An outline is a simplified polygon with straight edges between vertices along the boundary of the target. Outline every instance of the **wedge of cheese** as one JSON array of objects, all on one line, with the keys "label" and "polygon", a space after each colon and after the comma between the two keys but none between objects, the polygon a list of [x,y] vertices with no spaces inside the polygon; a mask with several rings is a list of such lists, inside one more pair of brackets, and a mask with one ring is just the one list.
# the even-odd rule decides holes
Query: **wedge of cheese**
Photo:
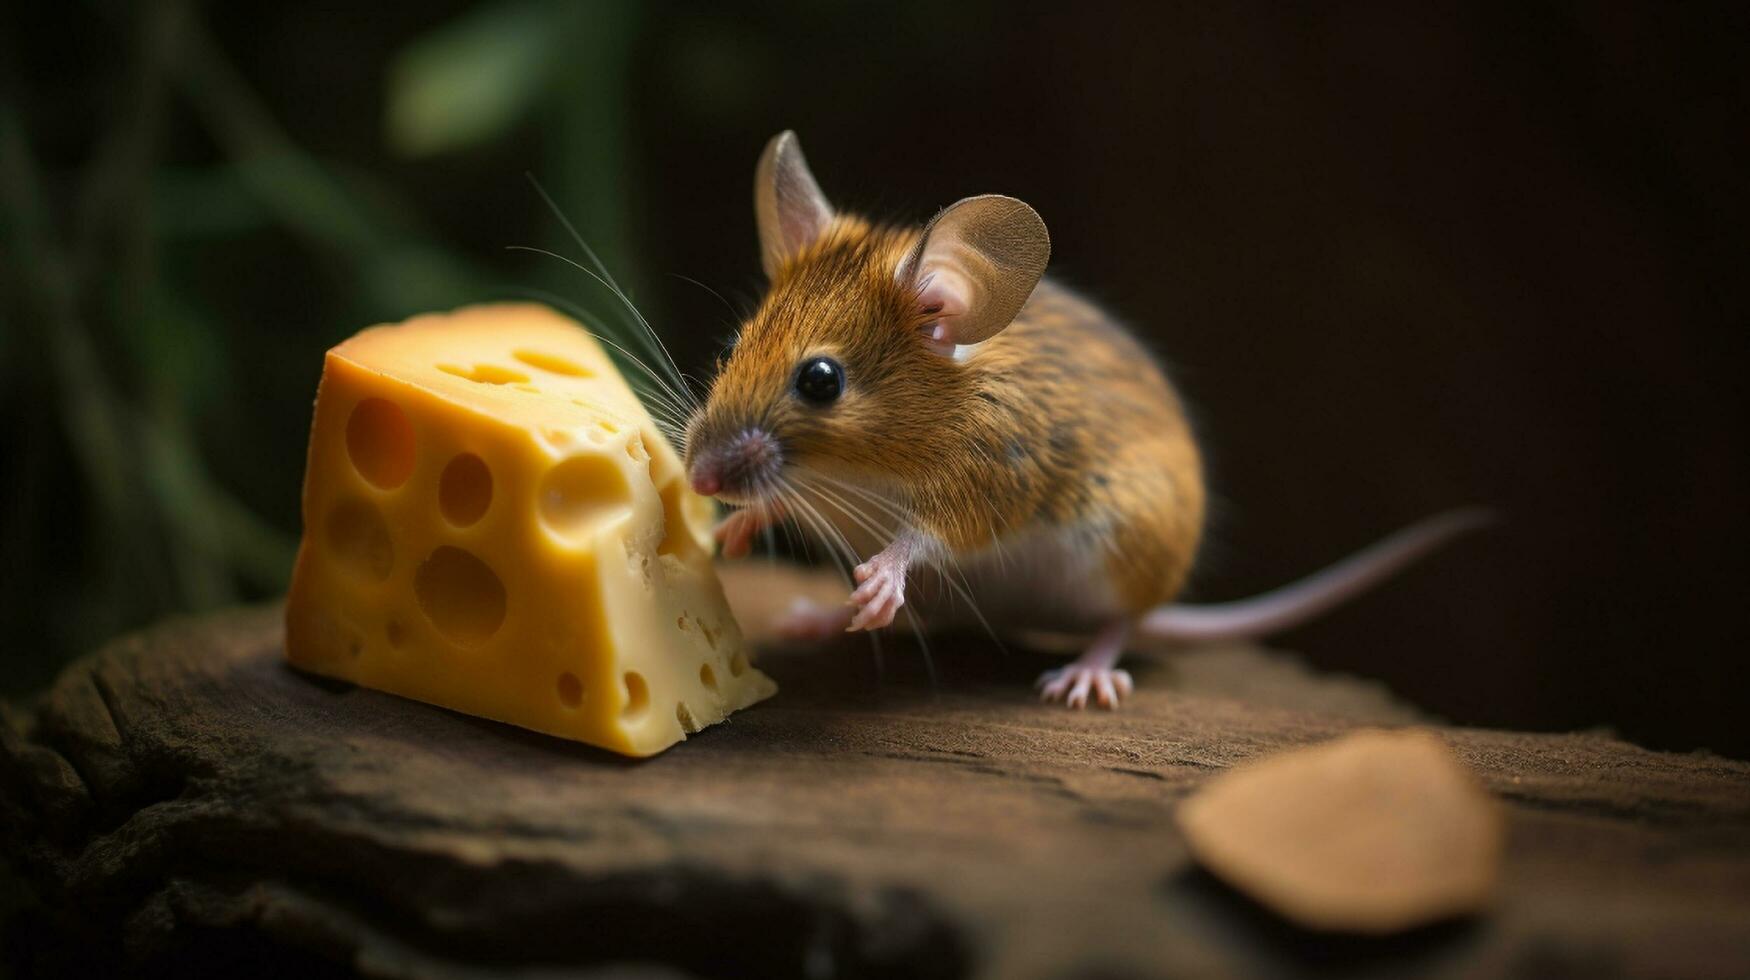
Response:
[{"label": "wedge of cheese", "polygon": [[317,398],[303,498],[304,528],[287,609],[287,654],[302,669],[636,756],[650,755],[776,692],[772,681],[753,667],[710,562],[711,503],[688,490],[676,455],[596,341],[574,322],[541,305],[477,306],[366,330],[328,352]]}]

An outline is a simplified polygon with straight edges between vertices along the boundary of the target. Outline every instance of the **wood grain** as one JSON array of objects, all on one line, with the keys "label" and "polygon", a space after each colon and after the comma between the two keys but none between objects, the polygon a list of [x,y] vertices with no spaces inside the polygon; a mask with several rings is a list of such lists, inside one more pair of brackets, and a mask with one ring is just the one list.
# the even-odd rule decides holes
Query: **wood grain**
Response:
[{"label": "wood grain", "polygon": [[245,968],[254,974],[367,972],[385,976],[863,976],[986,977],[1292,975],[1318,970],[1463,976],[1561,973],[1729,976],[1750,964],[1750,765],[1707,755],[1655,754],[1600,734],[1546,735],[1434,727],[1507,807],[1509,842],[1499,901],[1487,916],[1384,940],[1317,939],[1280,924],[1192,867],[1172,819],[1175,803],[1202,781],[1240,761],[1362,727],[1429,721],[1373,684],[1312,674],[1287,655],[1252,649],[1199,651],[1138,672],[1139,693],[1121,713],[1076,713],[1032,701],[1029,677],[1049,662],[969,640],[933,642],[940,679],[932,694],[915,648],[890,640],[879,685],[867,645],[765,658],[781,694],[644,763],[292,671],[282,662],[280,609],[273,605],[178,621],[121,640],[70,668],[36,704],[6,708],[0,730],[3,852],[33,897],[9,916],[5,943],[20,974]]}]

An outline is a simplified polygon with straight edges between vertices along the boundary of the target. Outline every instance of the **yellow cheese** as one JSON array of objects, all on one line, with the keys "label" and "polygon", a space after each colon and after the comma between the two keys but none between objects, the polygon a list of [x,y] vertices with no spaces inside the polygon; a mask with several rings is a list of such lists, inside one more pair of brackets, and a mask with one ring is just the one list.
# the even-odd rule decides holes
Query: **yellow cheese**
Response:
[{"label": "yellow cheese", "polygon": [[632,755],[651,755],[777,690],[752,665],[710,563],[711,503],[687,489],[679,460],[595,340],[573,322],[540,305],[477,306],[366,330],[328,352],[318,393],[303,500],[304,533],[287,608],[287,652],[292,664],[317,673]]}]

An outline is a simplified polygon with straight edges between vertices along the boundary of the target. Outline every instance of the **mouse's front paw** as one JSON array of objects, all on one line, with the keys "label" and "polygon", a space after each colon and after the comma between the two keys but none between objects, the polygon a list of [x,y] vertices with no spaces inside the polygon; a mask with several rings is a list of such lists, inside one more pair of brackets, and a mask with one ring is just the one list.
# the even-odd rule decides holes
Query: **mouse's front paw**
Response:
[{"label": "mouse's front paw", "polygon": [[1073,663],[1064,667],[1046,671],[1041,675],[1036,684],[1044,701],[1062,701],[1071,709],[1081,709],[1087,705],[1090,693],[1094,693],[1098,705],[1110,709],[1116,709],[1122,699],[1133,692],[1133,680],[1128,672],[1118,668],[1089,666]]},{"label": "mouse's front paw", "polygon": [[754,535],[782,519],[784,509],[776,503],[750,506],[733,511],[713,529],[713,536],[721,545],[721,557],[728,560],[738,559],[750,553]]},{"label": "mouse's front paw", "polygon": [[777,636],[785,641],[801,643],[818,643],[828,640],[844,631],[852,618],[852,610],[843,606],[823,604],[803,597],[797,597],[786,612],[776,620],[774,626]]},{"label": "mouse's front paw", "polygon": [[904,602],[905,562],[884,552],[855,568],[853,574],[859,585],[851,594],[849,601],[857,610],[846,629],[850,632],[889,627]]}]

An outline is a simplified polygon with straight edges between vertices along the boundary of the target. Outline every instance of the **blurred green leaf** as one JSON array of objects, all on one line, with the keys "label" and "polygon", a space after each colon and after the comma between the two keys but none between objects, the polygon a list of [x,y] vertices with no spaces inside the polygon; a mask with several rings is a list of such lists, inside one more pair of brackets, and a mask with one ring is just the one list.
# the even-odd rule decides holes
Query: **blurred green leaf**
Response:
[{"label": "blurred green leaf", "polygon": [[[203,608],[283,591],[298,540],[294,501],[320,345],[354,327],[490,298],[498,275],[445,243],[398,184],[340,150],[320,157],[301,144],[193,4],[172,0],[160,5],[101,5],[103,38],[129,53],[117,72],[83,79],[79,97],[105,110],[36,120],[32,131],[0,84],[0,364],[11,411],[1,432],[17,472],[0,525],[0,552],[32,566],[35,587],[0,595],[0,628],[43,638],[46,655],[0,679],[0,690],[22,690],[42,681],[54,659],[169,611]],[[405,46],[390,75],[388,122],[397,150],[425,155],[489,140],[520,122],[541,124],[563,198],[629,290],[634,288],[638,169],[626,143],[628,71],[643,16],[638,5],[620,0],[492,0]],[[605,296],[560,262],[551,273],[596,302]],[[93,158],[69,166],[64,148],[88,144]]]},{"label": "blurred green leaf", "polygon": [[239,176],[287,225],[332,248],[355,254],[366,253],[381,246],[383,239],[379,229],[343,191],[324,168],[309,156],[287,149],[236,156],[234,165]]},{"label": "blurred green leaf", "polygon": [[168,240],[191,238],[223,239],[267,227],[273,217],[233,167],[225,166],[199,169],[163,167],[153,177],[151,209],[155,232]]},{"label": "blurred green leaf", "polygon": [[222,389],[231,361],[227,334],[209,318],[200,314],[175,289],[155,289],[130,320],[133,328],[125,336],[127,350],[138,377],[139,396],[149,405],[173,406],[176,412],[195,416],[212,405]]},{"label": "blurred green leaf", "polygon": [[[600,0],[573,10],[566,58],[555,70],[541,118],[547,159],[540,178],[554,199],[549,248],[576,261],[585,261],[583,239],[630,299],[641,302],[643,316],[661,323],[661,313],[652,300],[638,300],[646,294],[635,236],[642,195],[641,173],[627,135],[633,130],[629,114],[632,54],[647,20],[643,6],[623,0]],[[632,315],[607,291],[563,263],[551,262],[545,264],[547,286],[560,294],[588,298],[591,305],[599,304],[627,329],[618,339],[638,350],[645,340]]]},{"label": "blurred green leaf", "polygon": [[374,317],[396,318],[477,299],[483,286],[468,264],[435,245],[422,243],[417,234],[394,219],[395,208],[361,198],[330,168],[299,149],[203,29],[191,31],[191,55],[182,78],[183,88],[220,144],[227,150],[238,178],[280,220],[326,252],[342,254],[350,264]]},{"label": "blurred green leaf", "polygon": [[391,147],[408,156],[426,156],[477,144],[500,135],[523,118],[539,98],[544,82],[565,44],[564,5],[543,0],[516,0],[485,5],[407,45],[391,64],[388,82],[386,120]]},{"label": "blurred green leaf", "polygon": [[365,258],[359,272],[364,292],[383,319],[397,319],[433,310],[441,310],[480,301],[487,291],[483,282],[468,266],[440,248],[409,241],[376,251]]}]

